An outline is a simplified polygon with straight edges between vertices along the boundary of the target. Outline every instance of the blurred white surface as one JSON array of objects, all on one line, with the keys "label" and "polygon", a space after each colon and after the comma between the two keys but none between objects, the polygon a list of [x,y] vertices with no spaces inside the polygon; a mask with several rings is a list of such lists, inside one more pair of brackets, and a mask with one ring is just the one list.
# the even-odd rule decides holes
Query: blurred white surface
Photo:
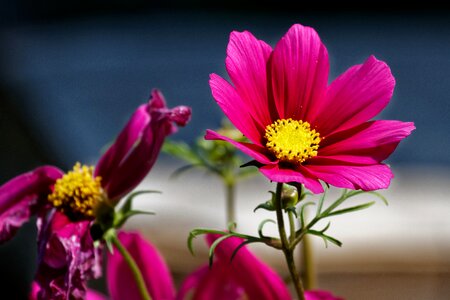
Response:
[{"label": "blurred white surface", "polygon": [[[398,167],[393,169],[396,176],[388,190],[381,192],[391,203],[386,207],[380,200],[369,209],[331,218],[331,226],[328,233],[343,242],[342,248],[330,244],[327,249],[320,238],[313,237],[315,255],[314,259],[319,275],[320,287],[338,292],[347,299],[410,299],[449,299],[450,295],[450,175],[449,169]],[[224,190],[218,178],[197,170],[186,173],[175,179],[169,177],[178,165],[160,163],[156,165],[148,177],[138,189],[161,190],[162,194],[143,195],[135,202],[139,208],[156,212],[156,216],[140,216],[133,219],[127,224],[127,229],[139,229],[158,247],[175,274],[186,274],[207,261],[207,248],[202,238],[198,238],[195,244],[196,256],[191,256],[186,245],[188,234],[193,228],[203,227],[217,229],[226,229]],[[275,184],[269,182],[261,174],[241,183],[237,187],[237,215],[238,231],[257,236],[257,227],[262,220],[269,218],[275,219],[274,213],[260,210],[253,214],[253,209],[260,203],[269,199],[269,190],[275,189]],[[251,245],[252,250],[284,276],[287,275],[282,254],[263,245]],[[350,199],[346,205],[354,204],[376,199],[368,194]],[[265,234],[277,235],[275,225],[267,224]],[[332,201],[340,193],[335,188],[327,198]],[[317,224],[318,229],[327,224]],[[353,290],[353,285],[360,287]]]}]

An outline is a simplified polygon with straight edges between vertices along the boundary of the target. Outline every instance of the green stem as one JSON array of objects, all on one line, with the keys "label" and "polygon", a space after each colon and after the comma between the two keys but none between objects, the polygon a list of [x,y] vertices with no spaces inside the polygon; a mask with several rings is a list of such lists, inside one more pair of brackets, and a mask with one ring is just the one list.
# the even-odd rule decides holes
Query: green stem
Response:
[{"label": "green stem", "polygon": [[146,287],[146,285],[143,277],[135,261],[127,250],[121,243],[119,239],[115,235],[111,237],[111,240],[114,245],[120,253],[128,265],[133,274],[136,283],[139,291],[143,300],[152,300],[152,299]]},{"label": "green stem", "polygon": [[297,294],[298,300],[305,300],[303,286],[298,272],[295,265],[293,254],[293,250],[289,242],[286,234],[283,216],[283,210],[281,198],[283,183],[277,183],[275,202],[276,208],[277,221],[279,233],[282,244],[282,248],[290,273]]},{"label": "green stem", "polygon": [[289,237],[289,241],[292,245],[292,243],[295,239],[295,217],[293,212],[292,211],[288,211],[289,223],[290,233]]},{"label": "green stem", "polygon": [[225,182],[226,202],[226,215],[227,225],[231,223],[236,221],[235,208],[235,185],[234,180],[226,180]]},{"label": "green stem", "polygon": [[316,284],[316,277],[314,265],[314,260],[312,248],[311,240],[309,235],[305,235],[302,241],[302,246],[301,250],[302,256],[302,268],[304,271],[303,275],[304,285],[306,290],[311,290],[315,288]]}]

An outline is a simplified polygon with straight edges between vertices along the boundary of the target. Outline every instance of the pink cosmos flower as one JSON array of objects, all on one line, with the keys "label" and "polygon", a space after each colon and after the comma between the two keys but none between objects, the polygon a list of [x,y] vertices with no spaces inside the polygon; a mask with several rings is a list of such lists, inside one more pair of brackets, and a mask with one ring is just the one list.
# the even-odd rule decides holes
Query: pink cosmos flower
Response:
[{"label": "pink cosmos flower", "polygon": [[133,115],[114,143],[102,157],[95,168],[76,164],[73,170],[65,174],[58,168],[51,166],[44,166],[16,177],[0,187],[0,244],[13,237],[18,228],[33,215],[38,215],[38,271],[35,280],[40,287],[38,299],[84,299],[86,291],[86,279],[100,276],[100,248],[95,248],[90,233],[90,228],[100,206],[114,207],[121,198],[135,187],[151,169],[157,157],[165,137],[176,130],[174,123],[183,127],[188,121],[191,113],[190,108],[182,106],[171,109],[167,107],[160,91],[154,90],[148,103],[140,106]]},{"label": "pink cosmos flower", "polygon": [[390,120],[369,121],[384,109],[392,97],[395,81],[388,66],[371,55],[363,64],[351,67],[328,86],[329,64],[327,50],[314,29],[297,24],[291,27],[274,49],[264,42],[255,38],[250,32],[232,32],[227,50],[226,67],[233,85],[214,73],[209,79],[213,96],[225,114],[251,143],[237,142],[210,130],[206,134],[205,139],[223,140],[229,142],[254,159],[260,171],[269,179],[276,182],[299,182],[315,193],[324,192],[319,180],[341,188],[372,190],[387,188],[393,176],[389,167],[382,163],[395,149],[400,141],[410,134],[414,127],[413,123]]}]

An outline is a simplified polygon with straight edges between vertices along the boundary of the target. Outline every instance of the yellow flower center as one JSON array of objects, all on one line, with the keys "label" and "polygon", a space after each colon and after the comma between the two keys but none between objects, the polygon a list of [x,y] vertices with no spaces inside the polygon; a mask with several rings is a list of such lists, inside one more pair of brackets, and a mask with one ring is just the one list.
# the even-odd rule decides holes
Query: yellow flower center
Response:
[{"label": "yellow flower center", "polygon": [[265,132],[266,146],[273,155],[281,161],[292,163],[299,164],[316,155],[321,141],[320,134],[310,127],[310,123],[303,121],[298,121],[290,118],[288,119],[280,119],[271,124],[266,127]]},{"label": "yellow flower center", "polygon": [[54,207],[63,212],[70,217],[75,218],[93,218],[97,205],[104,199],[105,195],[101,186],[101,177],[93,177],[93,167],[84,165],[82,166],[78,162],[73,168],[73,170],[68,172],[61,178],[56,181],[53,192],[48,197],[48,199]]}]

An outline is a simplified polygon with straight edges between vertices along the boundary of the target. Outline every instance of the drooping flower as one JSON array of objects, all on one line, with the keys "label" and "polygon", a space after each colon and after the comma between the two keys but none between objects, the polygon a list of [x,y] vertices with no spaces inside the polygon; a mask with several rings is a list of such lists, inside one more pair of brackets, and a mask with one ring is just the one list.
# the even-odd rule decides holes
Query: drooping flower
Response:
[{"label": "drooping flower", "polygon": [[58,168],[51,166],[44,166],[16,177],[0,187],[0,244],[13,237],[18,228],[33,215],[38,215],[38,271],[35,280],[40,287],[38,299],[84,299],[86,291],[86,280],[100,275],[100,249],[95,247],[90,233],[91,225],[96,218],[100,218],[105,207],[113,208],[123,196],[132,190],[142,180],[152,167],[158,155],[165,137],[176,130],[174,123],[183,127],[188,121],[191,113],[190,107],[180,106],[172,109],[168,109],[160,91],[154,90],[148,103],[140,106],[133,115],[114,143],[99,161],[96,167],[83,166],[77,163],[72,171],[65,174]]},{"label": "drooping flower", "polygon": [[384,109],[392,97],[395,81],[387,64],[371,56],[363,64],[352,67],[328,85],[329,64],[327,50],[314,29],[297,24],[291,27],[274,49],[264,42],[255,38],[250,32],[232,32],[227,50],[226,67],[233,85],[214,73],[209,79],[213,96],[225,114],[250,142],[238,142],[208,129],[205,138],[228,141],[253,158],[260,171],[269,179],[276,182],[299,182],[315,193],[324,192],[319,180],[341,188],[372,190],[387,188],[393,176],[389,167],[382,163],[395,149],[401,140],[408,136],[415,127],[413,123],[390,120],[370,120]]}]

